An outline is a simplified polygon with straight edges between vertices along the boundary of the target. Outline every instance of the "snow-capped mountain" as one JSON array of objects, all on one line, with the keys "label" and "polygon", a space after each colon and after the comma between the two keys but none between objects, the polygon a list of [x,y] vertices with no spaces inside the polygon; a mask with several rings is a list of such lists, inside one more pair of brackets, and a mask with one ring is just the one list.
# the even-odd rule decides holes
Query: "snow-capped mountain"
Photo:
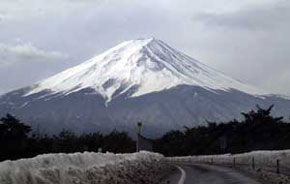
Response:
[{"label": "snow-capped mountain", "polygon": [[165,90],[180,85],[200,86],[209,89],[219,89],[223,90],[236,89],[250,93],[257,92],[252,88],[225,75],[174,49],[163,42],[154,38],[134,40],[124,42],[109,50],[81,64],[58,74],[43,81],[26,94],[29,95],[38,93],[44,90],[49,90],[55,93],[59,92],[68,94],[86,88],[91,88],[104,97],[107,101],[111,101],[113,96],[117,96],[127,92],[134,87],[134,92],[130,93],[130,97],[135,97],[154,92]]},{"label": "snow-capped mountain", "polygon": [[290,101],[275,95],[264,95],[258,90],[232,78],[174,49],[157,38],[133,40],[124,42],[95,57],[29,87],[14,91],[0,97],[0,113],[10,112],[17,115],[34,125],[37,125],[50,132],[64,128],[68,128],[79,132],[96,130],[107,131],[114,129],[124,129],[130,131],[134,131],[134,126],[137,121],[143,121],[150,134],[157,135],[171,129],[181,128],[185,125],[192,126],[203,123],[207,120],[213,120],[217,121],[238,118],[241,111],[249,110],[256,104],[265,105],[276,104],[276,112],[285,115],[290,111]]}]

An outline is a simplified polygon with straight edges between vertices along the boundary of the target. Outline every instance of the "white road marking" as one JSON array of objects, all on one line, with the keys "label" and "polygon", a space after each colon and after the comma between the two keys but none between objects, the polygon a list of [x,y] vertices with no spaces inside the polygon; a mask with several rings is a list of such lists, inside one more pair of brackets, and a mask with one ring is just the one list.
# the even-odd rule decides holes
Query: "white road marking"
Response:
[{"label": "white road marking", "polygon": [[176,166],[180,171],[181,172],[181,176],[179,181],[178,184],[184,184],[186,177],[186,171],[185,173],[184,169],[180,168],[182,167]]}]

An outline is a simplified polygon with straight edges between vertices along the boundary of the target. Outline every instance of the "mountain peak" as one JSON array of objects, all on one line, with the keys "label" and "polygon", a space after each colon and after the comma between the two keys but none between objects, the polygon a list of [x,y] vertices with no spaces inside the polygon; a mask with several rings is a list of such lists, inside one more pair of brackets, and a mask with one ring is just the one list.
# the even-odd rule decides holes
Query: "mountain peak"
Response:
[{"label": "mountain peak", "polygon": [[247,92],[253,92],[251,88],[213,69],[190,57],[174,49],[162,41],[154,38],[141,39],[126,41],[83,63],[79,65],[66,70],[39,83],[29,92],[26,95],[37,93],[47,89],[53,93],[62,93],[66,94],[86,88],[91,88],[104,97],[109,102],[112,98],[130,91],[129,97],[134,97],[168,89],[180,85],[200,86],[209,89],[217,89],[224,90],[235,89]]},{"label": "mountain peak", "polygon": [[[146,45],[152,43],[157,43],[161,41],[161,40],[158,39],[154,37],[148,37],[146,38],[138,38],[134,40],[130,40],[129,41],[129,42],[132,41],[130,42],[135,42],[144,43]],[[126,41],[124,42],[128,42],[128,41]]]},{"label": "mountain peak", "polygon": [[133,40],[125,41],[106,51],[102,54],[95,57],[97,57],[106,55],[110,54],[114,53],[113,54],[118,52],[120,54],[123,52],[131,53],[133,52],[137,52],[143,49],[154,46],[158,45],[162,45],[163,43],[162,41],[157,39],[153,37],[149,37],[151,38],[141,38]]},{"label": "mountain peak", "polygon": [[129,40],[122,42],[116,46],[112,48],[112,49],[116,47],[116,48],[130,45],[141,46],[141,47],[144,46],[156,43],[160,43],[162,41],[160,40],[159,40],[154,37],[151,37],[147,38],[141,38],[130,40]]}]

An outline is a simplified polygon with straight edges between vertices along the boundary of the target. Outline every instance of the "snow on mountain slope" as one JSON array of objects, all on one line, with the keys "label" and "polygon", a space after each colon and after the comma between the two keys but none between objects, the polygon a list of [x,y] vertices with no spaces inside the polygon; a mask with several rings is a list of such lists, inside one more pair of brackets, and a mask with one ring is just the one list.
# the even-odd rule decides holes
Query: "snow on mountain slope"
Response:
[{"label": "snow on mountain slope", "polygon": [[104,97],[108,103],[114,97],[120,95],[132,89],[135,89],[128,97],[135,97],[150,93],[165,90],[180,85],[200,86],[209,89],[217,89],[226,90],[235,89],[252,94],[258,93],[258,91],[217,71],[182,53],[172,48],[163,42],[155,38],[134,40],[124,42],[93,58],[77,66],[73,67],[47,79],[35,85],[25,96],[37,93],[47,89],[53,93],[63,93],[67,94],[87,88],[91,88]]}]

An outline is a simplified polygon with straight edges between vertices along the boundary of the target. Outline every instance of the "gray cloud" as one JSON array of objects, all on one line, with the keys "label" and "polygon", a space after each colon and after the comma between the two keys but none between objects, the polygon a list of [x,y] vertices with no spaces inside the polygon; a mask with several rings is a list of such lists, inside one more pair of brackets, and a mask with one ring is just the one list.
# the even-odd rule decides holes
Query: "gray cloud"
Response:
[{"label": "gray cloud", "polygon": [[59,71],[64,68],[67,63],[68,55],[59,52],[51,51],[47,51],[36,47],[30,43],[17,44],[13,45],[0,43],[0,93],[7,92],[7,91],[28,85],[40,80],[44,77],[47,77],[53,74],[54,72]]},{"label": "gray cloud", "polygon": [[53,62],[66,59],[68,56],[65,54],[59,52],[51,51],[52,52],[42,50],[36,47],[30,43],[14,45],[9,45],[1,43],[0,44],[0,67],[5,67],[8,65],[12,65],[24,62]]},{"label": "gray cloud", "polygon": [[4,22],[5,16],[5,15],[0,13],[0,24],[3,20]]},{"label": "gray cloud", "polygon": [[276,1],[263,5],[246,7],[234,12],[212,13],[203,13],[195,16],[193,20],[202,24],[203,29],[210,40],[203,43],[208,50],[207,57],[212,61],[217,61],[216,67],[220,68],[233,76],[240,78],[252,84],[274,93],[286,93],[290,94],[290,86],[288,83],[289,80],[290,56],[288,52],[290,49],[290,37],[288,35],[290,31],[290,1]]},{"label": "gray cloud", "polygon": [[106,0],[60,0],[62,1],[56,0],[48,0],[50,1],[42,0],[1,0],[0,5],[0,14],[4,15],[7,20],[17,21],[18,20],[24,20],[28,18],[36,18],[50,16],[65,16],[71,12],[74,12],[89,6],[96,5],[106,2]]},{"label": "gray cloud", "polygon": [[274,29],[278,27],[289,27],[290,7],[290,1],[281,1],[281,0],[274,3],[266,4],[261,6],[247,7],[240,9],[239,11],[222,13],[202,13],[194,17],[194,20],[199,20],[205,23],[210,26],[217,26],[226,28],[239,29],[257,30]]}]

